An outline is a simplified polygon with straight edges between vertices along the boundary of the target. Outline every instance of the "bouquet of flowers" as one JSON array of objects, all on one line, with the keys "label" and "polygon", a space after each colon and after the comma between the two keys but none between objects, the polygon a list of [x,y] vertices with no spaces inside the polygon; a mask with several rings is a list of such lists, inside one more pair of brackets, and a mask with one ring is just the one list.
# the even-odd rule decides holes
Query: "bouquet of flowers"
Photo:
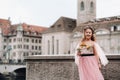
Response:
[{"label": "bouquet of flowers", "polygon": [[87,50],[90,49],[90,46],[85,44],[86,43],[82,42],[79,47],[79,48],[76,49],[78,50],[76,51],[81,52],[81,49],[86,48]]}]

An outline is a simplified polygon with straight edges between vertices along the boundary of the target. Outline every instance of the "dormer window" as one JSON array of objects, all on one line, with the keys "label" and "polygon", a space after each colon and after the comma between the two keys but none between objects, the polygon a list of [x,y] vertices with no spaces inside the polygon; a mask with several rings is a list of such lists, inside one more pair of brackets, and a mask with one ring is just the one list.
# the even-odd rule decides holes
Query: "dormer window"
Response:
[{"label": "dormer window", "polygon": [[53,26],[50,27],[53,28],[54,28],[54,24]]},{"label": "dormer window", "polygon": [[36,32],[34,32],[34,35],[36,35]]},{"label": "dormer window", "polygon": [[58,25],[57,26],[57,27],[61,27],[61,24],[60,24]]},{"label": "dormer window", "polygon": [[29,32],[26,33],[29,34]]}]

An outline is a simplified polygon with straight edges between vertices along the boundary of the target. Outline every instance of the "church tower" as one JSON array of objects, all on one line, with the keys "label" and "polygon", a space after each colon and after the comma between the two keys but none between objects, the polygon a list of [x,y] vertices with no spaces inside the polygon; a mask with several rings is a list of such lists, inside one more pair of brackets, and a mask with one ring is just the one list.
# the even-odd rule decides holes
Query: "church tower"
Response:
[{"label": "church tower", "polygon": [[92,19],[95,19],[96,17],[96,0],[78,0],[77,5],[77,26],[80,26],[80,24],[88,21]]}]

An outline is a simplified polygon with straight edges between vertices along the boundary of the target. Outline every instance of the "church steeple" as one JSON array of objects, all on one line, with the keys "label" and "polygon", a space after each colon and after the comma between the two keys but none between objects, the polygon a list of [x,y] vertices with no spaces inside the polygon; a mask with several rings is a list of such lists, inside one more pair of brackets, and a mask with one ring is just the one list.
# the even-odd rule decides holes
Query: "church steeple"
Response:
[{"label": "church steeple", "polygon": [[78,0],[77,5],[77,26],[80,26],[80,24],[88,21],[92,19],[95,19],[96,17],[96,0]]}]

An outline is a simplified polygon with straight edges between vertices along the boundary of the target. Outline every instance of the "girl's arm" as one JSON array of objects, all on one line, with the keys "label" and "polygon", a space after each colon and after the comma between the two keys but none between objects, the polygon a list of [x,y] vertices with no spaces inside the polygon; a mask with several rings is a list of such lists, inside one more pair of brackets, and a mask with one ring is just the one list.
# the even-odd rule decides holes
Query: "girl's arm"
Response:
[{"label": "girl's arm", "polygon": [[93,45],[93,51],[97,60],[99,68],[101,68],[101,64],[100,59],[97,52],[95,48],[95,45]]}]

